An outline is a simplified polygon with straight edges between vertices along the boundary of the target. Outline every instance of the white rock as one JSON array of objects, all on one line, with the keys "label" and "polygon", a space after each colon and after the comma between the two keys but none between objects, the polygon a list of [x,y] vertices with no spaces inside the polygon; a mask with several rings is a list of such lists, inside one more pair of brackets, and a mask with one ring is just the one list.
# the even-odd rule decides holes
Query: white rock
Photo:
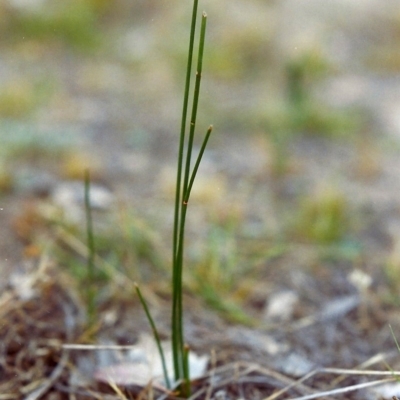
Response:
[{"label": "white rock", "polygon": [[264,320],[268,321],[272,320],[277,321],[286,321],[290,320],[293,314],[295,306],[299,298],[296,292],[292,291],[286,290],[274,294],[269,297],[267,306],[265,310],[264,316]]},{"label": "white rock", "polygon": [[[154,339],[150,334],[145,334],[140,337],[139,341],[130,351],[118,354],[119,361],[105,366],[104,360],[97,369],[94,375],[97,380],[105,382],[113,382],[120,385],[130,385],[135,384],[141,386],[146,386],[151,381],[165,386],[161,359]],[[206,369],[209,359],[208,355],[198,356],[190,351],[189,358],[190,379],[194,379],[203,375]],[[173,382],[174,370],[173,372],[171,343],[162,343],[166,361],[167,372],[171,382]]]},{"label": "white rock", "polygon": [[[84,182],[63,182],[56,186],[53,190],[51,197],[52,202],[63,210],[64,215],[67,220],[74,222],[80,222],[84,215],[84,203],[85,201]],[[105,187],[95,184],[90,184],[90,201],[92,209],[105,210],[111,207],[114,200],[113,194]]]}]

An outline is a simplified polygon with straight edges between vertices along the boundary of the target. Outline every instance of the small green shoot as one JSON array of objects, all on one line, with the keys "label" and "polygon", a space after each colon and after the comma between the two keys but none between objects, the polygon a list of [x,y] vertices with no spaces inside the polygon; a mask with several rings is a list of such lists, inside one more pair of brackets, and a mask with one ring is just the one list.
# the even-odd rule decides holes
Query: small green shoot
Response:
[{"label": "small green shoot", "polygon": [[88,256],[87,259],[87,275],[86,302],[88,307],[88,311],[89,327],[93,326],[95,319],[95,315],[96,311],[95,306],[95,299],[96,295],[95,286],[95,267],[94,263],[95,253],[95,249],[92,218],[90,200],[90,175],[89,170],[85,170],[85,211],[86,217],[87,239]]},{"label": "small green shoot", "polygon": [[157,329],[146,302],[137,283],[135,283],[135,287],[136,291],[151,327],[153,335],[154,336],[159,353],[161,359],[164,377],[167,388],[170,390],[171,386],[166,365],[165,355],[161,344],[161,340]]},{"label": "small green shoot", "polygon": [[393,338],[395,342],[397,348],[400,354],[400,346],[396,337],[393,330],[391,325],[389,323],[389,328],[391,332]]},{"label": "small green shoot", "polygon": [[[172,353],[175,382],[181,382],[179,394],[187,398],[190,394],[189,347],[184,343],[183,320],[183,300],[182,296],[183,288],[182,276],[183,272],[185,228],[187,208],[193,184],[204,152],[212,130],[212,125],[208,128],[192,171],[191,170],[191,163],[200,89],[204,48],[207,17],[206,12],[202,14],[195,83],[190,121],[189,135],[186,143],[185,137],[188,109],[195,33],[198,4],[198,0],[194,0],[193,4],[187,64],[182,115],[178,153],[177,177],[176,182],[174,220],[172,254],[172,308],[171,319]],[[160,342],[155,329],[154,322],[146,309],[144,300],[138,292],[155,336],[155,341]],[[158,342],[161,358],[163,358],[161,346]]]},{"label": "small green shoot", "polygon": [[[389,328],[391,332],[391,334],[395,342],[397,349],[399,352],[400,354],[400,346],[392,328],[391,324],[389,324]],[[384,363],[388,369],[392,372],[393,376],[396,380],[398,383],[400,380],[400,379],[398,375],[397,376],[395,372],[384,360]],[[393,400],[397,400],[399,399],[395,396],[392,396]]]},{"label": "small green shoot", "polygon": [[183,260],[184,249],[185,227],[187,207],[193,183],[205,148],[212,130],[212,125],[208,129],[192,173],[190,173],[194,134],[196,125],[196,121],[201,79],[203,55],[205,38],[207,15],[203,13],[202,18],[197,68],[190,124],[189,136],[186,149],[184,175],[182,180],[186,123],[190,85],[190,80],[193,51],[193,45],[195,30],[198,0],[195,0],[193,6],[192,21],[188,57],[187,70],[179,149],[176,189],[174,226],[173,237],[173,266],[172,287],[173,293],[172,318],[172,346],[175,380],[183,380],[184,383],[182,387],[183,395],[188,396],[187,387],[189,380],[189,368],[186,361],[183,327],[182,284]]}]

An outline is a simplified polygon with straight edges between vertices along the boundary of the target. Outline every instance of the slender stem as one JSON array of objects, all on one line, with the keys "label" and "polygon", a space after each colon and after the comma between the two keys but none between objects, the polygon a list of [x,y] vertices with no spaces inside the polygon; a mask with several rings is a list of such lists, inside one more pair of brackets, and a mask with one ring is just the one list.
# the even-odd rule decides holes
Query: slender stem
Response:
[{"label": "slender stem", "polygon": [[187,114],[189,98],[191,75],[194,43],[196,24],[197,11],[198,7],[198,0],[194,0],[192,14],[191,28],[188,55],[185,84],[184,98],[181,121],[180,138],[178,154],[178,159],[177,180],[176,185],[175,208],[174,233],[173,242],[173,257],[177,256],[176,255],[178,232],[178,224],[181,194],[181,181],[184,149],[185,137]]},{"label": "slender stem", "polygon": [[213,127],[211,124],[208,128],[199,153],[193,170],[190,179],[188,187],[186,191],[184,202],[188,203],[191,191],[197,172],[203,155],[208,141],[212,131]]},{"label": "slender stem", "polygon": [[176,262],[174,266],[173,287],[174,297],[172,323],[173,328],[174,350],[176,350],[176,360],[174,357],[174,365],[176,378],[181,378],[185,376],[184,357],[184,345],[183,318],[182,295],[182,280],[183,264],[184,244],[185,226],[187,207],[186,199],[189,182],[191,157],[193,149],[193,142],[196,123],[197,112],[201,78],[206,26],[206,19],[207,15],[203,12],[202,18],[198,56],[195,87],[192,108],[189,137],[186,152],[186,158],[184,179],[183,184],[182,203],[180,206],[180,213],[177,243]]},{"label": "slender stem", "polygon": [[190,372],[189,361],[190,347],[186,344],[184,345],[183,358],[183,364],[184,390],[184,395],[186,398],[190,397],[191,393],[190,378]]},{"label": "slender stem", "polygon": [[94,286],[95,282],[95,275],[94,266],[95,250],[92,218],[90,200],[90,174],[89,170],[85,170],[85,184],[84,188],[85,210],[86,217],[87,239],[88,254],[87,263],[87,296],[88,308],[89,326],[94,322],[95,306],[95,290]]},{"label": "slender stem", "polygon": [[183,196],[186,197],[186,192],[188,188],[190,171],[191,156],[193,147],[193,142],[196,125],[197,112],[198,108],[198,103],[200,91],[202,68],[203,57],[204,51],[205,35],[207,18],[207,14],[203,11],[202,18],[200,37],[200,41],[198,55],[198,59],[195,85],[193,101],[191,117],[190,125],[190,129],[187,152],[185,171],[184,182],[183,188],[184,188]]},{"label": "slender stem", "polygon": [[179,358],[178,362],[179,372],[179,379],[183,378],[184,374],[183,359],[184,335],[183,330],[183,319],[182,296],[182,282],[183,262],[184,246],[185,230],[187,207],[187,203],[183,202],[181,210],[178,243],[178,249],[176,265],[176,279],[175,283],[174,292],[176,291],[177,297],[175,314],[176,318],[174,322],[174,330],[176,330],[176,337],[179,350]]},{"label": "slender stem", "polygon": [[182,174],[183,159],[187,113],[189,96],[192,64],[195,32],[198,4],[198,0],[194,0],[193,5],[189,46],[185,85],[184,99],[183,106],[181,124],[180,138],[178,154],[178,161],[176,187],[174,219],[173,244],[172,261],[173,265],[172,278],[173,295],[172,318],[172,347],[175,378],[177,381],[182,376],[180,372],[179,361],[181,357],[180,341],[179,334],[176,328],[178,295],[176,287],[177,285],[177,279],[180,275],[178,270],[177,263],[178,235],[180,210],[181,204]]},{"label": "slender stem", "polygon": [[170,390],[171,386],[166,365],[165,355],[161,344],[161,340],[157,329],[146,302],[137,283],[135,283],[135,288],[143,308],[146,314],[148,320],[151,326],[152,332],[156,342],[161,359],[164,377],[167,388]]},{"label": "slender stem", "polygon": [[389,327],[393,338],[395,342],[397,348],[400,353],[400,346],[398,341],[395,335],[391,325],[389,323]]}]

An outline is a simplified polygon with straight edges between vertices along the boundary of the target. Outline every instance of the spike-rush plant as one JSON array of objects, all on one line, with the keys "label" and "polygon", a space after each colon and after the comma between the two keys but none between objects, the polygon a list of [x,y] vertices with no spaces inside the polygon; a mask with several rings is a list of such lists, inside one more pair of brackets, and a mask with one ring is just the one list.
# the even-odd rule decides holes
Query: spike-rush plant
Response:
[{"label": "spike-rush plant", "polygon": [[[188,138],[186,138],[186,134],[193,55],[198,5],[198,0],[194,0],[193,5],[188,56],[179,144],[175,202],[175,209],[172,248],[172,304],[171,323],[172,353],[174,372],[174,386],[177,390],[179,396],[190,397],[189,348],[184,340],[183,317],[182,280],[184,254],[185,224],[188,204],[191,192],[200,163],[212,130],[212,124],[208,127],[195,163],[191,170],[191,164],[201,79],[207,15],[203,12],[201,22],[200,36],[198,50],[197,66]],[[90,324],[93,325],[95,309],[95,289],[94,285],[95,275],[94,264],[95,250],[90,201],[90,180],[89,171],[85,171],[85,203],[87,234],[88,257],[87,262],[87,276],[89,287],[87,294],[88,311]],[[136,291],[148,319],[160,354],[166,386],[172,388],[171,382],[166,365],[166,361],[159,334],[146,302],[138,285],[135,284]]]},{"label": "spike-rush plant", "polygon": [[192,172],[190,174],[191,159],[193,147],[193,141],[195,129],[201,78],[205,34],[206,28],[206,21],[207,15],[203,13],[202,18],[195,85],[190,125],[189,135],[186,148],[186,156],[184,173],[182,180],[183,160],[185,149],[185,132],[190,84],[194,36],[195,32],[197,8],[198,0],[194,1],[190,38],[183,109],[182,116],[177,173],[175,204],[175,211],[173,241],[173,272],[172,283],[173,293],[172,316],[172,343],[175,379],[183,379],[187,382],[189,378],[188,363],[188,350],[184,343],[183,327],[182,290],[182,279],[186,213],[191,191],[200,162],[212,130],[212,125],[208,129]]},{"label": "spike-rush plant", "polygon": [[[204,152],[212,130],[212,124],[208,128],[195,163],[191,170],[191,162],[200,88],[205,37],[207,16],[205,12],[202,13],[196,73],[188,137],[186,138],[187,121],[194,46],[198,5],[198,0],[194,0],[192,14],[186,75],[183,106],[181,121],[176,184],[172,256],[172,303],[171,324],[172,352],[175,381],[178,385],[179,394],[187,398],[190,394],[189,349],[184,339],[182,287],[182,280],[184,256],[185,226],[188,204],[194,181]],[[165,360],[158,333],[145,301],[138,286],[136,285],[137,292],[150,323],[162,359],[166,385],[170,386]]]}]

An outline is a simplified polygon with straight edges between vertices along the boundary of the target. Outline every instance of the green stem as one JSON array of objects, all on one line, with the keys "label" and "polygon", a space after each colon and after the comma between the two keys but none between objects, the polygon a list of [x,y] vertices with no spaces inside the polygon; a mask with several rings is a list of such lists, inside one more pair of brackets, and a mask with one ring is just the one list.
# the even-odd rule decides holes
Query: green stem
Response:
[{"label": "green stem", "polygon": [[93,325],[95,314],[95,275],[94,266],[95,250],[92,217],[91,213],[90,196],[90,175],[89,170],[85,170],[85,184],[84,188],[85,208],[86,219],[87,237],[88,256],[87,261],[87,295],[88,311],[89,325]]},{"label": "green stem", "polygon": [[207,130],[204,140],[195,164],[194,168],[192,172],[184,201],[188,203],[191,191],[197,172],[208,141],[212,131],[213,127],[211,124]]},{"label": "green stem", "polygon": [[177,381],[182,376],[180,373],[179,360],[181,352],[179,345],[180,341],[178,333],[175,328],[177,316],[177,308],[178,296],[176,290],[175,291],[178,270],[177,265],[177,257],[179,221],[181,202],[182,172],[186,124],[190,85],[192,64],[195,32],[198,4],[198,0],[194,0],[192,14],[191,27],[187,65],[183,106],[181,122],[180,140],[179,145],[175,201],[174,221],[173,242],[172,262],[173,264],[172,279],[173,295],[172,318],[172,347],[175,378]]},{"label": "green stem", "polygon": [[179,348],[179,360],[177,363],[179,370],[180,378],[184,376],[184,349],[183,315],[182,298],[182,280],[183,264],[184,244],[185,226],[187,207],[187,194],[189,183],[191,157],[193,149],[193,143],[196,121],[200,88],[205,37],[206,25],[206,15],[203,11],[202,19],[196,76],[190,126],[190,130],[186,156],[186,161],[183,188],[183,199],[181,207],[178,242],[177,264],[175,286],[176,292],[176,317],[174,328],[177,332],[177,345]]},{"label": "green stem", "polygon": [[181,199],[182,171],[185,137],[187,115],[189,98],[193,53],[195,33],[198,4],[198,0],[194,0],[192,14],[191,30],[190,35],[188,55],[186,74],[184,94],[184,98],[181,122],[180,137],[178,155],[178,162],[176,186],[175,207],[174,233],[173,242],[173,257],[176,256],[178,232],[179,221],[180,199]]},{"label": "green stem", "polygon": [[175,374],[176,380],[185,377],[184,358],[184,344],[182,294],[182,280],[183,264],[184,244],[185,226],[187,207],[187,194],[189,183],[191,157],[193,149],[193,143],[196,121],[200,88],[204,47],[207,15],[203,11],[202,19],[196,76],[190,126],[189,138],[186,153],[185,171],[182,192],[182,202],[180,206],[179,228],[178,229],[177,245],[173,275],[173,311],[172,320],[173,342],[173,351]]},{"label": "green stem", "polygon": [[156,342],[160,356],[162,364],[163,372],[166,385],[169,390],[172,387],[170,382],[166,365],[165,355],[162,347],[160,337],[154,321],[152,317],[146,302],[137,283],[135,283],[135,288],[143,308],[146,314],[148,320],[151,326],[152,332]]},{"label": "green stem", "polygon": [[184,181],[183,190],[183,195],[185,199],[186,197],[189,181],[190,170],[191,156],[193,148],[193,142],[196,125],[197,112],[198,108],[198,103],[200,91],[201,78],[204,47],[207,16],[204,11],[202,15],[202,20],[200,36],[200,40],[198,56],[198,60],[194,93],[192,109],[188,144],[186,161]]}]

